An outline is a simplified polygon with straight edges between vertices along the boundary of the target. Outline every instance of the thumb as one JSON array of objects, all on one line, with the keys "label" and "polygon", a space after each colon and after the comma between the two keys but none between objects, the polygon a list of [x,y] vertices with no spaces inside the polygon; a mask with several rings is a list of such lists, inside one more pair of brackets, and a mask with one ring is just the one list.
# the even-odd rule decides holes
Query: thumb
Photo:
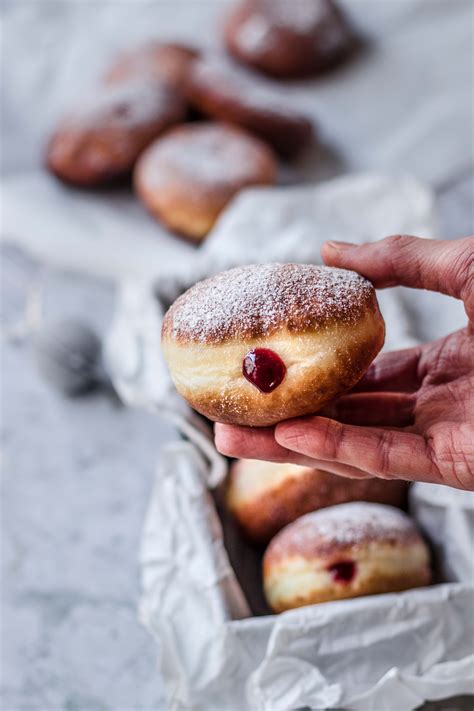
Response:
[{"label": "thumb", "polygon": [[330,265],[355,270],[370,280],[378,288],[400,285],[439,292],[463,300],[469,319],[474,322],[474,236],[452,241],[431,240],[403,235],[395,235],[377,242],[364,244],[359,246],[340,242],[327,242],[322,249],[322,255],[325,262]]}]

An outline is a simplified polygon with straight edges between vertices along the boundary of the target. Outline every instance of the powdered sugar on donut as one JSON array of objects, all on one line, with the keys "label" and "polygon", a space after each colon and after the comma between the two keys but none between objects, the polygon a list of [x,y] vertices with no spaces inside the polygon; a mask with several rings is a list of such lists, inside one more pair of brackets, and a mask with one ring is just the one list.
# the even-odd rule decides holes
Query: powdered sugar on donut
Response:
[{"label": "powdered sugar on donut", "polygon": [[195,181],[216,188],[255,180],[256,165],[259,165],[263,155],[272,161],[271,155],[266,146],[256,139],[237,129],[217,124],[198,124],[177,129],[154,144],[143,160],[143,174],[149,186],[155,188],[161,184],[168,184],[170,180]]},{"label": "powdered sugar on donut", "polygon": [[295,332],[321,327],[334,320],[355,324],[375,296],[372,284],[356,273],[341,269],[322,266],[295,264],[266,264],[239,267],[217,275],[197,284],[182,295],[166,314],[162,334],[177,339],[215,343],[234,338],[265,336],[283,328]]},{"label": "powdered sugar on donut", "polygon": [[155,122],[170,115],[176,114],[178,120],[184,112],[184,104],[181,98],[173,91],[159,81],[129,81],[117,84],[98,87],[95,91],[81,100],[76,108],[66,119],[67,125],[76,128],[94,128],[98,125],[105,123],[111,128],[129,129],[138,128],[146,124]]},{"label": "powdered sugar on donut", "polygon": [[254,110],[268,113],[286,120],[307,122],[307,118],[290,106],[286,100],[285,95],[264,80],[256,78],[242,70],[235,67],[221,58],[212,57],[195,61],[191,71],[191,87],[194,83],[197,87],[209,87],[209,90],[218,90],[220,96],[230,101],[238,100],[240,104],[244,105]]},{"label": "powdered sugar on donut", "polygon": [[[311,62],[315,64],[315,69],[320,68],[347,49],[351,43],[349,27],[340,11],[331,0],[265,0],[258,0],[250,4],[243,4],[242,10],[237,10],[235,23],[230,29],[230,41],[239,51],[244,53],[250,63],[263,61],[262,67],[265,71],[266,62],[282,56],[298,53],[300,41],[307,58],[307,71],[311,70]],[[292,66],[290,57],[288,66]]]},{"label": "powdered sugar on donut", "polygon": [[247,51],[254,52],[264,52],[274,45],[271,29],[271,25],[267,18],[262,14],[256,12],[248,17],[236,30],[235,41],[239,47]]},{"label": "powdered sugar on donut", "polygon": [[278,40],[271,31],[275,28],[283,28],[303,36],[311,35],[317,29],[318,25],[328,17],[328,5],[320,0],[294,0],[290,3],[286,0],[271,0],[267,3],[263,2],[256,6],[254,10],[238,29],[236,38],[238,43],[244,50],[262,52],[270,48]]},{"label": "powdered sugar on donut", "polygon": [[294,0],[290,3],[286,0],[268,0],[263,3],[265,11],[275,25],[285,27],[302,34],[309,34],[327,17],[330,6],[328,0]]},{"label": "powdered sugar on donut", "polygon": [[111,67],[105,76],[105,81],[109,83],[119,82],[137,77],[149,78],[162,81],[166,84],[173,86],[179,85],[184,77],[188,64],[200,54],[193,48],[184,45],[173,43],[163,43],[152,40],[143,45],[122,54]]},{"label": "powdered sugar on donut", "polygon": [[418,537],[417,529],[411,519],[398,509],[380,504],[354,502],[330,507],[307,514],[288,526],[275,537],[271,544],[272,556],[295,554],[310,555],[316,551],[329,550],[333,547],[350,546],[373,541],[390,541],[403,543]]}]

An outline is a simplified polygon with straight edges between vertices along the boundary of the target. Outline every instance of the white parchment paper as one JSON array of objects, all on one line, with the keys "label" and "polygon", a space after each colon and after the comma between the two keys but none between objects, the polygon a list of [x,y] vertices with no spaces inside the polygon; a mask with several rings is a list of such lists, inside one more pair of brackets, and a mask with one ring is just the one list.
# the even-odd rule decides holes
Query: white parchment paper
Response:
[{"label": "white parchment paper", "polygon": [[[277,190],[257,189],[244,192],[223,215],[205,246],[193,274],[181,268],[157,280],[154,290],[132,281],[123,287],[114,325],[108,342],[108,357],[116,385],[126,401],[151,407],[177,424],[187,440],[171,444],[162,454],[142,540],[141,559],[143,577],[142,620],[160,641],[161,665],[172,709],[254,709],[276,711],[304,707],[317,708],[338,707],[374,711],[414,708],[426,700],[474,691],[472,646],[474,611],[472,553],[474,538],[474,494],[417,484],[411,488],[411,509],[435,549],[439,581],[448,581],[425,589],[312,606],[275,616],[269,615],[261,595],[258,554],[239,537],[221,505],[219,488],[211,495],[208,488],[217,486],[226,472],[226,462],[213,449],[210,433],[174,392],[159,351],[160,324],[166,306],[195,279],[242,262],[286,260],[318,262],[320,246],[325,239],[376,240],[386,231],[415,233],[427,237],[437,235],[433,194],[414,178],[366,174],[344,177],[318,186]],[[378,294],[387,326],[387,347],[393,349],[417,342],[417,326],[398,289]]]},{"label": "white parchment paper", "polygon": [[[160,642],[162,671],[166,682],[171,709],[256,709],[276,711],[306,707],[359,709],[363,711],[410,711],[426,700],[474,692],[472,642],[474,630],[472,575],[469,566],[461,571],[466,583],[441,584],[403,593],[368,597],[301,608],[278,616],[244,617],[250,613],[222,543],[222,530],[204,482],[207,467],[190,443],[176,443],[163,453],[145,526],[141,554],[144,589],[141,608],[142,620]],[[472,542],[472,506],[464,498],[458,502],[454,527],[444,525],[442,517],[432,516],[429,525],[423,515],[425,535],[437,535],[451,546],[459,539]],[[235,570],[248,566],[245,557],[251,553],[242,545]],[[415,485],[411,498],[422,512]]]}]

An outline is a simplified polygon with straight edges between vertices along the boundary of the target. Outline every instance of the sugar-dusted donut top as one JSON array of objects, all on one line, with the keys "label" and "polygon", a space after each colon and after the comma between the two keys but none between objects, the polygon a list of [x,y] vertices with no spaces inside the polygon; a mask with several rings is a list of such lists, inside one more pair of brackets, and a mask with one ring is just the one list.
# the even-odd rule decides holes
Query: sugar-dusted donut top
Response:
[{"label": "sugar-dusted donut top", "polygon": [[221,57],[213,55],[195,60],[190,70],[189,83],[192,95],[194,89],[204,92],[210,92],[218,98],[220,103],[235,103],[249,110],[293,125],[306,127],[310,125],[309,120],[289,102],[284,92],[266,80],[252,75],[244,69],[235,66]]},{"label": "sugar-dusted donut top", "polygon": [[[294,0],[290,3],[286,0],[257,0],[253,5],[253,12],[251,17],[255,22],[253,29],[256,41],[257,37],[258,27],[267,28],[272,26],[284,28],[304,36],[311,34],[334,13],[332,0]],[[248,24],[249,33],[252,26]],[[261,25],[256,25],[259,20]]]},{"label": "sugar-dusted donut top", "polygon": [[294,0],[290,3],[286,0],[259,0],[251,5],[252,9],[237,28],[235,40],[240,47],[246,51],[259,54],[268,51],[278,51],[282,35],[274,30],[284,31],[304,40],[314,40],[314,50],[324,52],[331,51],[347,39],[347,28],[334,4],[329,0]]},{"label": "sugar-dusted donut top", "polygon": [[355,502],[333,506],[307,514],[286,527],[273,539],[266,553],[272,561],[297,555],[307,558],[320,555],[326,555],[334,551],[372,542],[388,542],[404,544],[419,540],[419,535],[414,523],[405,513],[393,507],[375,503]]},{"label": "sugar-dusted donut top", "polygon": [[74,109],[66,117],[64,124],[67,129],[82,130],[97,129],[105,126],[110,129],[125,129],[129,130],[159,121],[175,115],[177,120],[184,114],[184,104],[182,99],[162,82],[136,79],[109,85],[104,85],[97,87],[89,94],[80,99]]},{"label": "sugar-dusted donut top", "polygon": [[[176,127],[154,143],[143,156],[140,166],[141,176],[146,181],[148,188],[156,188],[173,182],[196,183],[196,189],[209,186],[217,188],[229,185],[238,187],[240,184],[259,179],[262,167],[265,175],[276,168],[271,150],[259,140],[240,129],[219,123],[202,123]],[[189,198],[192,202],[193,196],[191,192]]]},{"label": "sugar-dusted donut top", "polygon": [[165,316],[162,333],[164,337],[178,340],[209,343],[220,343],[230,339],[252,338],[269,335],[281,329],[296,333],[318,328],[334,322],[355,323],[375,304],[375,292],[370,282],[352,271],[324,266],[276,263],[238,267],[197,283],[176,300]]},{"label": "sugar-dusted donut top", "polygon": [[175,43],[163,43],[152,40],[143,45],[121,54],[105,75],[106,82],[115,82],[136,77],[145,77],[149,75],[165,82],[175,79],[179,80],[186,69],[187,64],[200,55],[195,48]]}]

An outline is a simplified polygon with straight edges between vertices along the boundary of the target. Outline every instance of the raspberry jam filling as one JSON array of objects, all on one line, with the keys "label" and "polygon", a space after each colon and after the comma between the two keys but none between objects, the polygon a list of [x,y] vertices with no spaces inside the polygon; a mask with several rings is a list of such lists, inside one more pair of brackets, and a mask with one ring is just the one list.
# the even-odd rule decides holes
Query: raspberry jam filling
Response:
[{"label": "raspberry jam filling", "polygon": [[343,561],[330,566],[328,570],[331,574],[335,582],[345,583],[349,583],[354,577],[356,572],[356,564],[352,561]]},{"label": "raspberry jam filling", "polygon": [[246,355],[243,361],[243,376],[263,393],[269,393],[276,389],[282,382],[286,374],[286,367],[283,361],[276,353],[269,349],[263,348],[255,348]]}]

